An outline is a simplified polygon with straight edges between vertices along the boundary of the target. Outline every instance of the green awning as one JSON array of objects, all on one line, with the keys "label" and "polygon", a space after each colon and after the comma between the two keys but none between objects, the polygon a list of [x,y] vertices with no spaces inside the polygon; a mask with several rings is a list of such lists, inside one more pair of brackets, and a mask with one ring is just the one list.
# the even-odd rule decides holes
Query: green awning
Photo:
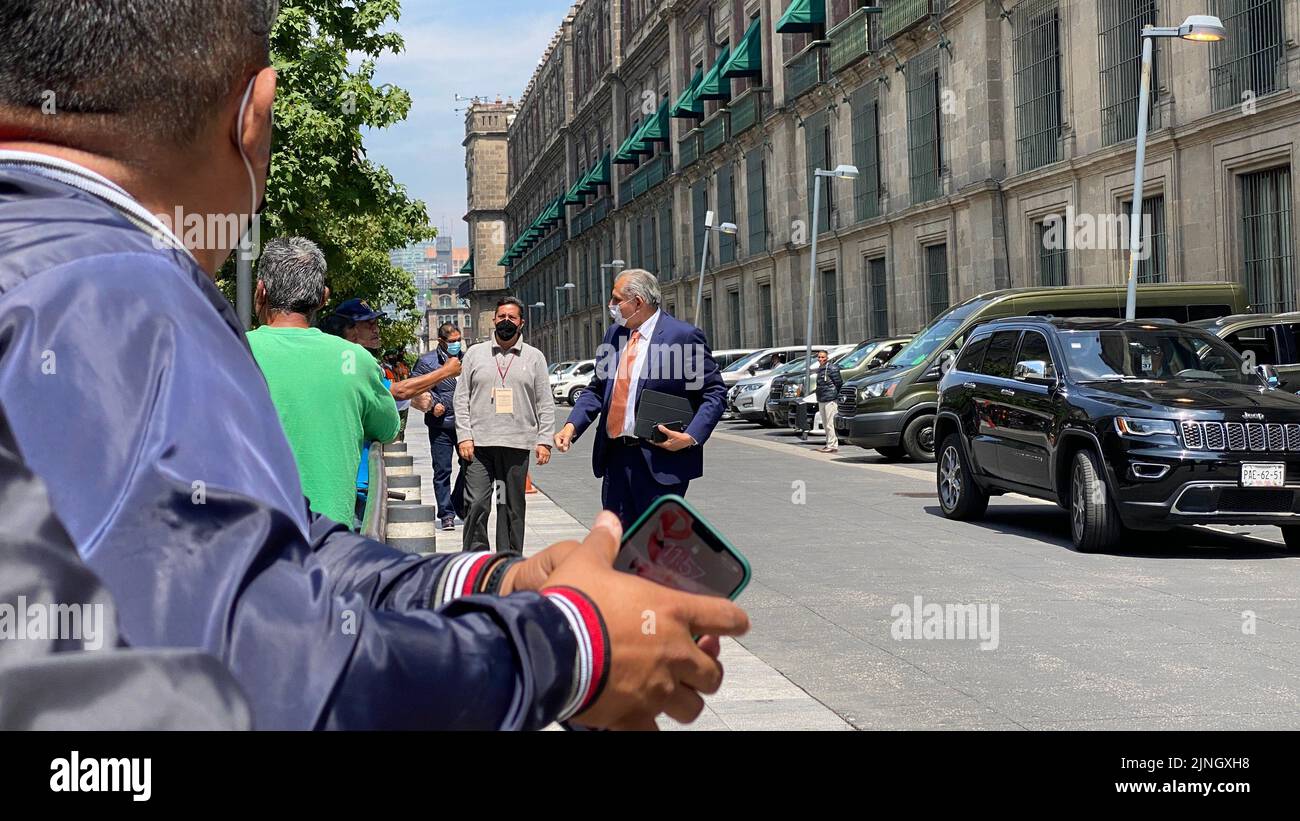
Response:
[{"label": "green awning", "polygon": [[583,187],[590,172],[587,175],[580,178],[564,197],[564,205],[580,205],[584,203],[585,199],[585,195]]},{"label": "green awning", "polygon": [[703,105],[696,95],[705,75],[703,69],[698,69],[691,83],[682,95],[673,106],[671,110],[671,117],[681,119],[703,119],[704,115]]},{"label": "green awning", "polygon": [[762,63],[762,34],[761,19],[756,18],[723,68],[721,76],[725,79],[734,79],[748,77],[761,77],[763,72]]},{"label": "green awning", "polygon": [[725,101],[731,98],[731,87],[730,82],[723,79],[721,71],[730,58],[730,48],[726,46],[720,54],[717,61],[701,83],[697,93],[697,100],[716,100]]},{"label": "green awning", "polygon": [[666,144],[670,141],[671,129],[670,131],[669,103],[666,99],[652,118],[647,122],[641,134],[640,140],[648,148],[650,143],[662,143]]},{"label": "green awning", "polygon": [[608,151],[602,157],[588,172],[580,184],[579,193],[586,196],[595,194],[599,186],[608,183],[610,155]]},{"label": "green awning", "polygon": [[458,273],[464,275],[472,275],[474,272],[474,256],[472,253],[464,264],[463,264]]},{"label": "green awning", "polygon": [[639,161],[638,156],[641,152],[641,148],[639,142],[641,133],[643,129],[644,125],[639,125],[630,134],[613,158],[613,162],[617,164],[637,164]]},{"label": "green awning", "polygon": [[783,34],[808,33],[825,26],[825,5],[823,0],[792,0],[791,4],[776,26],[776,32]]}]

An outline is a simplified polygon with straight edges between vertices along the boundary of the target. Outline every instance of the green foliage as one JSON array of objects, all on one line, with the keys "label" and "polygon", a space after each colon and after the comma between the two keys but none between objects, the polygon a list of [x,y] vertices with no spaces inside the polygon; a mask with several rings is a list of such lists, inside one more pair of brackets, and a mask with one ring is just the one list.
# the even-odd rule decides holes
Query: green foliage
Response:
[{"label": "green foliage", "polygon": [[[282,0],[280,17],[272,34],[273,59],[279,78],[275,117],[275,142],[261,233],[262,241],[281,236],[302,236],[319,243],[328,260],[331,298],[327,311],[348,298],[360,297],[377,306],[397,305],[397,314],[383,328],[384,349],[400,348],[414,341],[420,320],[415,308],[415,290],[409,275],[389,262],[389,250],[434,237],[424,202],[413,200],[386,168],[367,159],[362,136],[363,128],[385,128],[404,121],[411,108],[411,96],[400,87],[373,85],[377,57],[386,52],[399,53],[405,48],[401,34],[390,30],[400,16],[400,0]],[[222,287],[233,298],[234,257],[222,271]],[[361,58],[355,68],[349,64],[349,55]]]}]

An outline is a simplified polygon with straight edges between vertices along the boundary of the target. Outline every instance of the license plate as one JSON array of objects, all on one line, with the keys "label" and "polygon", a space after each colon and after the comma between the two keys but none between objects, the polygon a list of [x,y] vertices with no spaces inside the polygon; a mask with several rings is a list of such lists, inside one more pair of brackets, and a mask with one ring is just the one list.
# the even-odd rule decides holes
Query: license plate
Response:
[{"label": "license plate", "polygon": [[1253,463],[1244,463],[1241,468],[1241,486],[1246,487],[1283,487],[1285,483],[1285,464]]}]

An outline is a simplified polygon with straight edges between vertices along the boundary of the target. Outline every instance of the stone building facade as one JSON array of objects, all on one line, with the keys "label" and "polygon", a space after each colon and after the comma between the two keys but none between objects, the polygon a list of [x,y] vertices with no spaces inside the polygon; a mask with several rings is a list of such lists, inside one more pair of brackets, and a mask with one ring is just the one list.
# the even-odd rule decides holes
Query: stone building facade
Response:
[{"label": "stone building facade", "polygon": [[[1008,287],[1122,282],[1127,272],[1126,212],[1131,207],[1142,24],[1177,25],[1189,14],[1218,13],[1229,32],[1225,43],[1157,40],[1143,202],[1146,249],[1139,269],[1142,281],[1240,281],[1261,310],[1295,310],[1297,306],[1294,172],[1300,149],[1300,0],[580,0],[561,23],[510,124],[504,248],[505,287],[531,305],[532,339],[555,360],[591,356],[606,326],[601,264],[617,259],[659,274],[668,311],[695,322],[701,253],[709,246],[699,321],[716,349],[804,342],[812,230],[819,231],[814,291],[814,343],[829,344],[918,329],[942,309],[985,291]],[[811,226],[812,171],[854,164],[860,176],[825,185],[819,226]],[[734,238],[702,228],[709,211],[740,229]]]},{"label": "stone building facade", "polygon": [[517,110],[512,102],[474,100],[466,112],[466,134],[463,144],[466,150],[467,212],[464,219],[468,225],[469,258],[457,271],[468,276],[460,282],[459,294],[469,300],[472,321],[465,336],[468,342],[484,339],[490,335],[491,321],[497,300],[508,293],[505,284],[505,269],[497,263],[504,250],[508,175],[507,132]]}]

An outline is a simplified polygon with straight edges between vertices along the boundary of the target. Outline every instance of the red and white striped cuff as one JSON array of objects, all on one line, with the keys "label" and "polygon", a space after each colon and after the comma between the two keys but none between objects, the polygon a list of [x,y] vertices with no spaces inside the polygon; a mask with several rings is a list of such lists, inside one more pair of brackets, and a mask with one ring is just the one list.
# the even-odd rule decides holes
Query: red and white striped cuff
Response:
[{"label": "red and white striped cuff", "polygon": [[496,557],[493,552],[464,553],[448,561],[435,589],[431,605],[436,608],[447,604],[456,599],[471,595],[480,589],[483,576],[489,569]]},{"label": "red and white striped cuff", "polygon": [[544,597],[558,607],[568,622],[577,640],[573,685],[557,720],[562,722],[581,712],[594,703],[602,691],[608,678],[610,653],[608,633],[599,610],[588,596],[575,588],[567,587],[551,587],[541,591]]}]

